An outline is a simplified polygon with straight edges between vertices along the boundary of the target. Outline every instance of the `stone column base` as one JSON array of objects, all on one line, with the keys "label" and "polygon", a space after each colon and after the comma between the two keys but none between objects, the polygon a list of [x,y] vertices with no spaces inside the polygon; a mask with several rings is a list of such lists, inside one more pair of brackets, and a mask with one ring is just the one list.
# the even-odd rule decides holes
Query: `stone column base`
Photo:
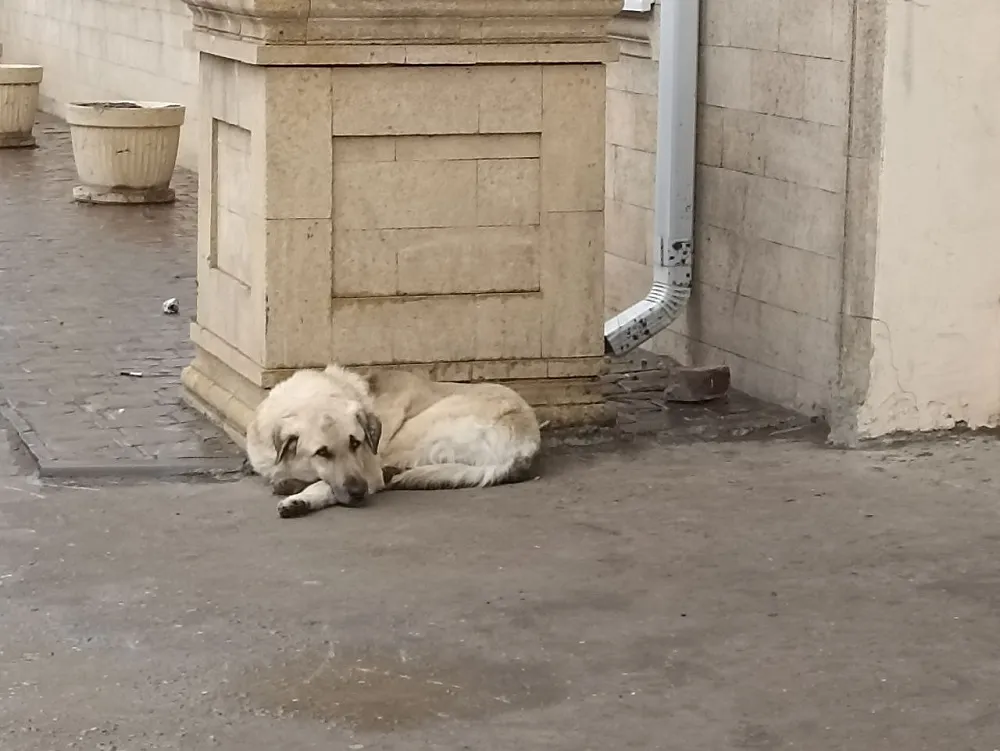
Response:
[{"label": "stone column base", "polygon": [[[600,378],[604,362],[581,362],[585,368],[596,371],[590,375],[561,377],[485,378],[486,371],[509,373],[528,370],[523,363],[497,361],[393,365],[385,368],[406,369],[426,374],[437,380],[472,380],[454,377],[466,373],[479,375],[476,380],[488,380],[508,385],[522,395],[535,409],[539,422],[551,428],[613,424],[615,419],[614,407],[603,402],[603,388]],[[261,371],[252,379],[234,369],[201,347],[196,347],[196,358],[182,373],[183,400],[191,407],[224,430],[241,448],[245,446],[245,434],[256,408],[266,395],[268,389],[254,381],[272,386],[290,375],[294,371],[286,370]],[[554,364],[537,361],[534,370],[553,369]],[[360,366],[359,371],[368,372],[379,368]]]},{"label": "stone column base", "polygon": [[222,429],[240,448],[245,448],[245,434],[257,406],[268,392],[217,358],[196,346],[196,355],[192,363],[181,372],[182,399],[191,407]]}]

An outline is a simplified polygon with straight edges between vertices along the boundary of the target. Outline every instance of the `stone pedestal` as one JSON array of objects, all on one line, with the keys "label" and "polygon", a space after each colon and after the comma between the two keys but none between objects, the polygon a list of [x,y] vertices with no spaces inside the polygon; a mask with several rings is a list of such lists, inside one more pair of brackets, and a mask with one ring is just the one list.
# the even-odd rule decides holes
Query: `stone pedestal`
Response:
[{"label": "stone pedestal", "polygon": [[495,380],[510,383],[538,408],[540,419],[563,425],[607,419],[598,379],[603,370],[603,257],[605,63],[613,50],[606,38],[607,20],[619,10],[620,0],[436,0],[190,0],[201,57],[199,232],[197,321],[191,327],[197,355],[182,377],[187,399],[240,437],[264,391],[298,368],[323,366],[332,360],[348,366],[417,368],[440,380]]}]

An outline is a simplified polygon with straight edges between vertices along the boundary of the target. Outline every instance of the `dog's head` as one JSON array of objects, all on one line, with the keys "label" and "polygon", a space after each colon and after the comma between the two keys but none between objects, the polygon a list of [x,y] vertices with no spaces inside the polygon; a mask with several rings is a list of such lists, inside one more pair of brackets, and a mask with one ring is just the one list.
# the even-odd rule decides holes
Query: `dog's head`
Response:
[{"label": "dog's head", "polygon": [[362,505],[369,494],[382,488],[381,466],[377,455],[381,432],[381,424],[377,416],[355,402],[345,401],[343,405],[302,414],[289,414],[278,421],[272,436],[276,458],[277,478],[291,478],[309,482],[323,480],[333,489],[338,501],[346,505]]}]

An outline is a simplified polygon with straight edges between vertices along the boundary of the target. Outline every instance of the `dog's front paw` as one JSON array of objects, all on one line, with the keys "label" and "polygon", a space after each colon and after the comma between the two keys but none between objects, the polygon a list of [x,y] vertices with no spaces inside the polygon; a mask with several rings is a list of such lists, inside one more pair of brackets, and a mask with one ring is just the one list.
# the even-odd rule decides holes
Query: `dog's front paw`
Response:
[{"label": "dog's front paw", "polygon": [[272,483],[272,491],[274,495],[283,496],[289,496],[297,494],[303,491],[310,483],[305,482],[295,479],[282,479]]},{"label": "dog's front paw", "polygon": [[283,499],[277,506],[278,513],[280,518],[294,518],[304,516],[310,513],[311,509],[310,504],[306,501],[295,497]]}]

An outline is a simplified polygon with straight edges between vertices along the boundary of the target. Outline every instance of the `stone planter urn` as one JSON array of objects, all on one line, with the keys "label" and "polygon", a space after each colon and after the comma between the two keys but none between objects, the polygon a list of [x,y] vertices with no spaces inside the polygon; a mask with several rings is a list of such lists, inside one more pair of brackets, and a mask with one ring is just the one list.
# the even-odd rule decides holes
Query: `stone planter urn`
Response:
[{"label": "stone planter urn", "polygon": [[33,147],[37,144],[32,133],[39,101],[39,86],[43,76],[43,66],[34,65],[0,64],[0,148],[16,148]]},{"label": "stone planter urn", "polygon": [[185,107],[179,104],[135,101],[74,102],[67,106],[66,120],[70,127],[73,151],[77,171],[82,184],[74,188],[73,194],[76,201],[99,204],[138,204],[169,203],[175,199],[175,193],[169,186],[175,168],[181,128],[185,118]]}]

